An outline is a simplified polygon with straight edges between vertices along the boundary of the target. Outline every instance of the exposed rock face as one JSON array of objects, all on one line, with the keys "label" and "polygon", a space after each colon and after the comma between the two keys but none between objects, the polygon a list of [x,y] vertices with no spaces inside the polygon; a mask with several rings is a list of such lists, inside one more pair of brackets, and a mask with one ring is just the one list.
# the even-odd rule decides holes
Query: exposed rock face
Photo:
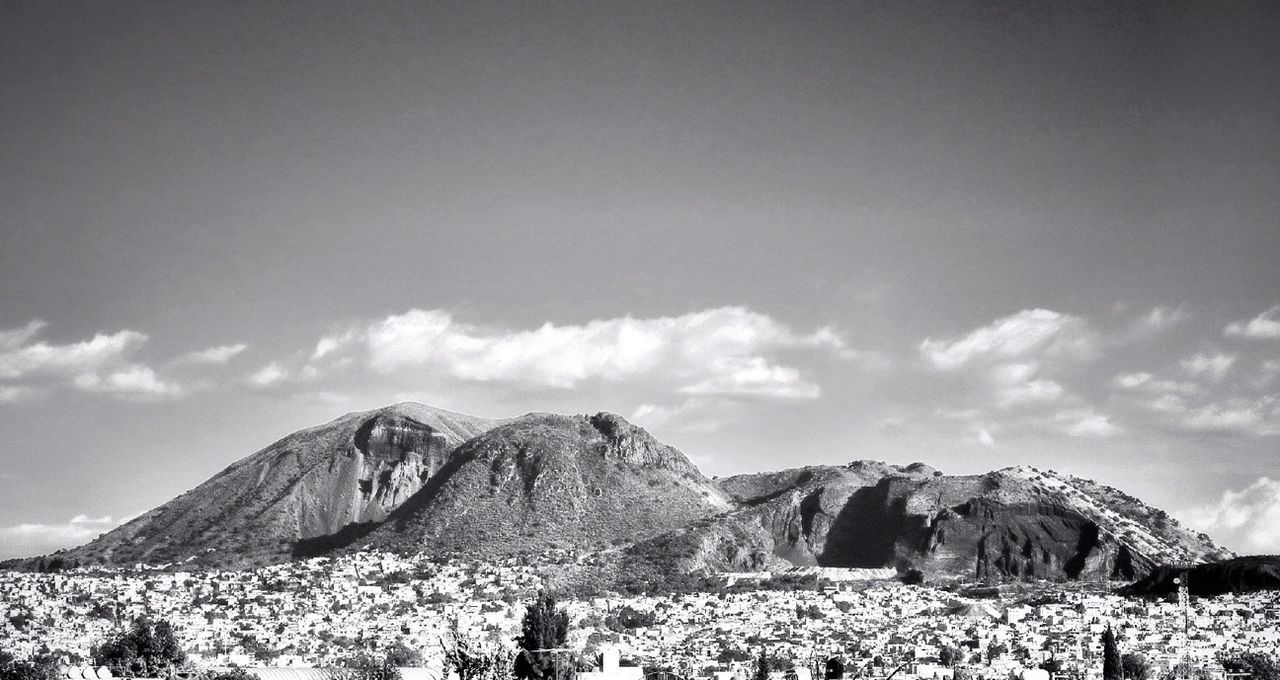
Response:
[{"label": "exposed rock face", "polygon": [[1162,565],[1153,570],[1145,578],[1122,589],[1123,593],[1133,595],[1161,595],[1173,593],[1178,588],[1175,579],[1186,576],[1189,593],[1198,596],[1211,596],[1229,593],[1238,593],[1262,590],[1280,590],[1280,556],[1248,556],[1196,565],[1188,571],[1174,566]]},{"label": "exposed rock face", "polygon": [[917,569],[929,576],[986,579],[1035,578],[1140,578],[1162,563],[1218,559],[1228,556],[1205,536],[1189,533],[1166,515],[1114,489],[1074,477],[1019,467],[979,475],[951,477],[920,463],[900,467],[872,461],[735,476],[713,483],[683,455],[617,415],[569,416],[534,414],[505,421],[485,420],[415,404],[403,404],[348,416],[296,433],[232,465],[203,484],[86,545],[58,555],[66,563],[169,563],[189,560],[218,567],[263,564],[342,550],[452,551],[482,557],[541,551],[549,547],[626,548],[625,558],[664,569],[732,571],[808,566]]},{"label": "exposed rock face", "polygon": [[[1011,468],[977,476],[948,477],[920,463],[901,468],[874,462],[857,462],[843,468],[823,467],[729,478],[720,483],[742,506],[722,521],[761,525],[771,537],[771,554],[792,564],[844,567],[918,569],[929,575],[962,576],[981,579],[1034,578],[1098,578],[1131,579],[1146,573],[1161,561],[1210,559],[1227,554],[1204,537],[1187,532],[1165,514],[1115,490],[1082,479],[1026,468]],[[710,565],[746,568],[748,564]]]},{"label": "exposed rock face", "polygon": [[349,414],[325,425],[297,432],[235,463],[200,486],[65,555],[65,559],[90,563],[174,562],[194,557],[204,563],[225,566],[282,561],[296,555],[315,554],[344,543],[384,518],[415,493],[445,464],[456,445],[496,424],[490,421],[414,404],[400,404],[375,411]]},{"label": "exposed rock face", "polygon": [[729,508],[728,500],[678,450],[655,441],[652,436],[616,415],[603,413],[592,416],[529,415],[495,428],[459,447],[445,467],[415,496],[357,546],[401,550],[425,548],[488,556],[538,550],[548,547],[602,547],[633,542]]}]

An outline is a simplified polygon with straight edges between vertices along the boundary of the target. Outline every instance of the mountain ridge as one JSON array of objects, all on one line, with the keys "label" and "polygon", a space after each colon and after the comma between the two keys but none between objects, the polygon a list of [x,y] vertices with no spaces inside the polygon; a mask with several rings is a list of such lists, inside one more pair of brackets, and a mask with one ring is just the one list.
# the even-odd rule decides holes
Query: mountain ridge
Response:
[{"label": "mountain ridge", "polygon": [[618,552],[673,571],[729,571],[797,566],[913,569],[929,576],[984,579],[1141,578],[1165,562],[1213,560],[1231,556],[1205,536],[1187,531],[1168,515],[1114,488],[1068,475],[1018,465],[978,475],[949,476],[925,464],[895,465],[879,461],[855,461],[843,466],[820,465],[708,479],[679,451],[613,413],[573,416],[537,413],[506,419],[480,418],[406,401],[378,409],[347,413],[329,422],[295,432],[234,463],[195,488],[84,545],[18,564],[32,569],[56,560],[63,564],[181,563],[216,567],[247,567],[351,550],[433,551],[493,557],[535,552],[551,547]]}]

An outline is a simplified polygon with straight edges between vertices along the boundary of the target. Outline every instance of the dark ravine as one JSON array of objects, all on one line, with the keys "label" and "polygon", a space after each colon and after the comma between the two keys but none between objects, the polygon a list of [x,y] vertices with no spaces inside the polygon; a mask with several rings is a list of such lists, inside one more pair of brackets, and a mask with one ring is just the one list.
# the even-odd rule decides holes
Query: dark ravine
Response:
[{"label": "dark ravine", "polygon": [[183,563],[191,566],[244,567],[361,549],[460,553],[481,558],[535,552],[551,547],[598,550],[680,571],[758,570],[802,566],[890,568],[922,571],[927,577],[978,580],[1037,579],[1137,579],[1168,562],[1215,560],[1231,556],[1202,535],[1186,531],[1164,513],[1114,489],[1067,475],[1018,466],[980,475],[950,476],[921,463],[899,466],[869,460],[708,480],[683,454],[617,415],[572,416],[533,414],[501,421],[473,417],[416,404],[402,404],[348,415],[324,425],[297,432],[237,462],[194,489],[83,546],[43,558],[11,562],[6,566],[24,568],[86,564]]}]

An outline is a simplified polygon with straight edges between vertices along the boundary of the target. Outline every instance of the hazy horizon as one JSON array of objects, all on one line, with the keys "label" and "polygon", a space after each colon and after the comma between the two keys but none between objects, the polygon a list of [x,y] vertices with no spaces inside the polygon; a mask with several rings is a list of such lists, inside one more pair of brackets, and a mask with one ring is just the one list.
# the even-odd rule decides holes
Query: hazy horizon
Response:
[{"label": "hazy horizon", "polygon": [[1270,4],[1036,3],[1021,5],[688,3],[519,4],[382,2],[355,7],[213,2],[188,5],[130,1],[98,4],[13,2],[0,6],[0,507],[0,559],[78,544],[189,489],[282,436],[350,412],[410,400],[479,416],[615,411],[682,450],[709,476],[874,458],[901,465],[919,461],[958,475],[1024,464],[1094,479],[1133,494],[1241,553],[1280,553],[1280,69],[1280,8]]}]

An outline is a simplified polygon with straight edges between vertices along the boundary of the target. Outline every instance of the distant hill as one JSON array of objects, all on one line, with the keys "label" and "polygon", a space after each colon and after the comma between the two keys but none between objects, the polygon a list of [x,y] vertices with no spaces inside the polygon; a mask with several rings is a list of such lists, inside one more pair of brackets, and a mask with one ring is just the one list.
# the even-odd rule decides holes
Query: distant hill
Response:
[{"label": "distant hill", "polygon": [[920,463],[901,468],[874,461],[858,461],[842,467],[823,466],[732,477],[719,481],[739,506],[734,512],[655,538],[639,552],[652,556],[675,556],[683,569],[739,570],[795,565],[874,568],[885,567],[921,571],[926,577],[1087,579],[1134,579],[1167,561],[1214,559],[1231,555],[1205,536],[1187,531],[1168,515],[1117,490],[1087,480],[1026,467],[1008,468],[981,475],[951,477]]},{"label": "distant hill", "polygon": [[286,561],[297,555],[322,553],[332,544],[346,544],[348,538],[383,520],[443,467],[456,446],[495,425],[496,421],[459,414],[410,402],[371,411],[350,413],[328,423],[296,432],[233,464],[195,488],[80,547],[57,554],[65,563],[130,565],[137,562],[163,563],[194,559],[210,565],[239,567]]},{"label": "distant hill", "polygon": [[602,413],[593,416],[527,415],[497,427],[465,443],[454,452],[449,465],[356,547],[393,550],[435,549],[489,557],[551,548],[600,548],[628,544],[731,507],[725,495],[678,451],[614,414]]},{"label": "distant hill", "polygon": [[416,404],[401,404],[349,415],[289,436],[236,463],[194,489],[83,546],[40,559],[15,561],[7,566],[29,568],[79,564],[188,563],[195,566],[245,567],[341,551],[372,549],[453,553],[488,558],[563,548],[600,551],[617,566],[645,565],[652,573],[771,569],[802,565],[920,570],[926,577],[1002,580],[1020,578],[1138,579],[1168,562],[1215,560],[1231,556],[1202,535],[1185,530],[1165,514],[1117,490],[1083,479],[1025,467],[1007,468],[982,475],[948,476],[924,464],[897,466],[868,460],[708,480],[682,453],[617,415],[571,416],[536,413],[502,421],[477,418]]},{"label": "distant hill", "polygon": [[1193,566],[1188,572],[1177,566],[1162,565],[1152,570],[1142,579],[1122,589],[1124,595],[1163,595],[1175,592],[1177,588],[1176,579],[1186,574],[1188,590],[1194,596],[1209,596],[1265,590],[1280,590],[1280,555],[1265,556],[1248,556],[1204,563]]}]

